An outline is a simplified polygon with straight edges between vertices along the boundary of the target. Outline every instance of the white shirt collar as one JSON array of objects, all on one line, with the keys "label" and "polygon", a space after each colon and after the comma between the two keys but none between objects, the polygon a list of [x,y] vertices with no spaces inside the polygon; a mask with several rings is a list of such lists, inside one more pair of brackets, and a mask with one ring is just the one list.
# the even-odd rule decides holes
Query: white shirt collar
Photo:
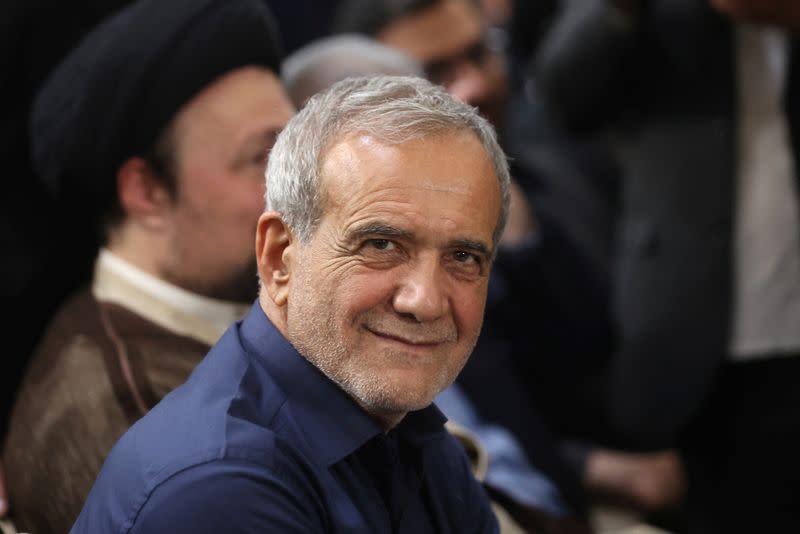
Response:
[{"label": "white shirt collar", "polygon": [[213,344],[231,324],[244,316],[251,304],[217,300],[190,292],[147,273],[106,249],[101,249],[96,263],[92,291],[98,300],[116,303],[123,306],[153,322],[174,332]]}]

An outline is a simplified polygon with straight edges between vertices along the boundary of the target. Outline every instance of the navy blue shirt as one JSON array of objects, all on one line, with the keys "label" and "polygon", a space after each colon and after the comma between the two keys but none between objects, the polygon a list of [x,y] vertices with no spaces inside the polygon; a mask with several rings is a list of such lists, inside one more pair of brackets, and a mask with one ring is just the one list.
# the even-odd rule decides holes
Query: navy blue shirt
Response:
[{"label": "navy blue shirt", "polygon": [[270,322],[257,302],[244,320],[229,329],[192,374],[187,383],[173,391],[119,440],[108,458],[71,533],[79,534],[126,533],[261,533],[268,532],[415,533],[470,533],[497,532],[498,528],[485,493],[474,477],[462,448],[444,428],[445,418],[435,406],[408,414],[399,425],[387,433],[344,392],[295,350]]}]

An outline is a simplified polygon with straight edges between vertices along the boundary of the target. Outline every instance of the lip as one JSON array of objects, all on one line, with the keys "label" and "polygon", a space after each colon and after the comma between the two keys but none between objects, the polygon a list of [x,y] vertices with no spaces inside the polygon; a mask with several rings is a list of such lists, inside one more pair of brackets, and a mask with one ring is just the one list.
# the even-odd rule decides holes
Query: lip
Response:
[{"label": "lip", "polygon": [[366,330],[375,336],[385,340],[402,344],[408,346],[418,348],[429,348],[438,347],[445,342],[438,340],[411,340],[391,334],[386,333],[366,328]]}]

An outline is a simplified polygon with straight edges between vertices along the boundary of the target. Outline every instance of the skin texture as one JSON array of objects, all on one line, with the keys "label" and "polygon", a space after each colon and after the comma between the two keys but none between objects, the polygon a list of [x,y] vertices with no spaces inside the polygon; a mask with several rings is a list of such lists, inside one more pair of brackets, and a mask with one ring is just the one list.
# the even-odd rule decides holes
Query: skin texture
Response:
[{"label": "skin texture", "polygon": [[139,158],[133,158],[123,165],[118,176],[118,190],[128,218],[112,236],[109,249],[154,275],[185,289],[213,298],[241,302],[251,301],[258,293],[257,272],[253,256],[253,229],[263,209],[265,188],[263,174],[268,152],[278,132],[295,112],[273,72],[257,67],[244,67],[232,71],[205,88],[180,110],[174,122],[173,132],[178,192],[173,197],[155,180],[147,164]]},{"label": "skin texture", "polygon": [[450,94],[471,105],[478,107],[483,115],[498,128],[502,127],[502,117],[508,94],[506,67],[501,56],[487,48],[484,41],[484,24],[479,11],[467,0],[443,0],[435,5],[399,18],[387,25],[377,36],[379,41],[404,52],[422,63],[430,80],[443,86]]},{"label": "skin texture", "polygon": [[352,135],[331,146],[320,169],[326,200],[324,215],[308,244],[299,243],[275,213],[265,213],[259,221],[257,253],[263,283],[260,303],[271,320],[300,352],[335,382],[387,429],[397,424],[408,412],[426,407],[440,391],[452,383],[473,348],[481,326],[493,245],[492,235],[500,214],[500,189],[489,158],[474,134],[457,132],[390,146],[368,136]]}]

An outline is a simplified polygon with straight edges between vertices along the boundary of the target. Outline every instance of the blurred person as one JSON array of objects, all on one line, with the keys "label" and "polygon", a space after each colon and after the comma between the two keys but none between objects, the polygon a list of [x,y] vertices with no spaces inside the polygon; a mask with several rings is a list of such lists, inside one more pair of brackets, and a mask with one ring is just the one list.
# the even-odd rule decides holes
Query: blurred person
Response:
[{"label": "blurred person", "polygon": [[470,353],[480,330],[493,256],[508,212],[508,166],[490,125],[467,106],[420,78],[379,76],[346,80],[311,98],[278,136],[267,167],[267,208],[258,221],[255,245],[261,283],[259,298],[245,318],[229,329],[187,381],[123,436],[110,455],[72,532],[234,532],[497,532],[497,524],[483,490],[472,475],[465,453],[444,428],[445,419],[431,401],[454,380]]},{"label": "blurred person", "polygon": [[356,0],[342,0],[334,22],[334,31],[355,31],[371,35],[386,45],[399,49],[422,63],[428,79],[445,87],[449,93],[477,108],[502,132],[508,87],[503,56],[490,49],[486,39],[479,5],[471,0],[410,0],[399,2]]},{"label": "blurred person", "polygon": [[491,26],[498,27],[504,27],[510,20],[512,13],[512,0],[481,0],[480,5],[486,19]]},{"label": "blurred person", "polygon": [[[569,446],[570,469],[556,452],[548,425],[554,425],[561,432],[616,447],[615,437],[609,430],[602,397],[604,382],[594,379],[605,371],[604,365],[613,343],[613,329],[607,307],[607,281],[598,263],[587,259],[585,241],[572,230],[576,211],[589,211],[597,200],[589,194],[581,204],[561,205],[559,214],[538,196],[537,185],[545,174],[550,182],[574,183],[587,177],[563,161],[573,153],[562,144],[554,150],[549,148],[516,153],[511,162],[512,176],[525,192],[511,198],[523,223],[501,245],[490,291],[483,331],[475,351],[458,381],[486,419],[506,427],[520,440],[533,462],[558,483],[574,510],[583,510],[586,490],[621,495],[641,509],[674,506],[684,490],[674,451],[657,452],[670,458],[669,462],[653,462],[645,455],[582,444]],[[516,142],[503,134],[506,114],[518,112],[509,106],[509,83],[504,56],[490,43],[477,1],[465,0],[418,0],[369,2],[371,9],[366,9],[364,0],[342,1],[334,28],[368,34],[422,62],[427,77],[479,110],[494,122],[507,146]],[[610,477],[613,465],[618,465],[619,473]],[[520,405],[525,407],[525,417],[518,417]]]},{"label": "blurred person", "polygon": [[[8,324],[2,376],[0,380],[0,436],[4,435],[14,396],[26,363],[50,317],[69,294],[89,279],[91,260],[97,245],[89,236],[84,236],[74,227],[73,214],[58,203],[54,194],[35,174],[28,149],[29,139],[28,117],[34,95],[50,71],[63,57],[98,21],[127,4],[131,0],[85,0],[68,4],[52,0],[38,2],[10,1],[0,5],[0,67],[4,73],[0,80],[0,94],[4,100],[15,104],[5,108],[0,126],[0,154],[6,170],[16,178],[0,200],[0,236],[5,258],[0,267],[0,301],[5,308],[16,310]],[[73,254],[74,260],[63,264],[58,278],[46,270],[49,263],[64,254]],[[59,219],[57,229],[48,223]],[[40,217],[40,213],[53,214],[51,218]]]},{"label": "blurred person", "polygon": [[257,293],[257,275],[252,246],[255,224],[263,208],[263,167],[269,147],[294,110],[277,78],[281,55],[273,20],[261,1],[253,0],[213,0],[172,2],[168,8],[154,0],[144,0],[125,9],[90,33],[45,83],[35,102],[31,130],[35,165],[45,180],[103,232],[104,244],[98,253],[91,284],[59,309],[32,361],[17,399],[3,455],[14,518],[21,528],[40,533],[67,531],[75,519],[105,457],[120,435],[169,391],[181,384],[229,324],[243,316]]},{"label": "blurred person", "polygon": [[689,530],[700,532],[796,532],[794,488],[800,472],[797,450],[800,446],[800,357],[800,245],[797,179],[800,76],[795,32],[800,26],[798,2],[750,0],[669,1],[589,0],[567,4],[533,64],[534,78],[557,120],[570,131],[611,133],[624,171],[615,288],[615,305],[621,329],[620,349],[615,357],[609,400],[616,425],[632,439],[646,446],[680,445],[687,469]]}]

